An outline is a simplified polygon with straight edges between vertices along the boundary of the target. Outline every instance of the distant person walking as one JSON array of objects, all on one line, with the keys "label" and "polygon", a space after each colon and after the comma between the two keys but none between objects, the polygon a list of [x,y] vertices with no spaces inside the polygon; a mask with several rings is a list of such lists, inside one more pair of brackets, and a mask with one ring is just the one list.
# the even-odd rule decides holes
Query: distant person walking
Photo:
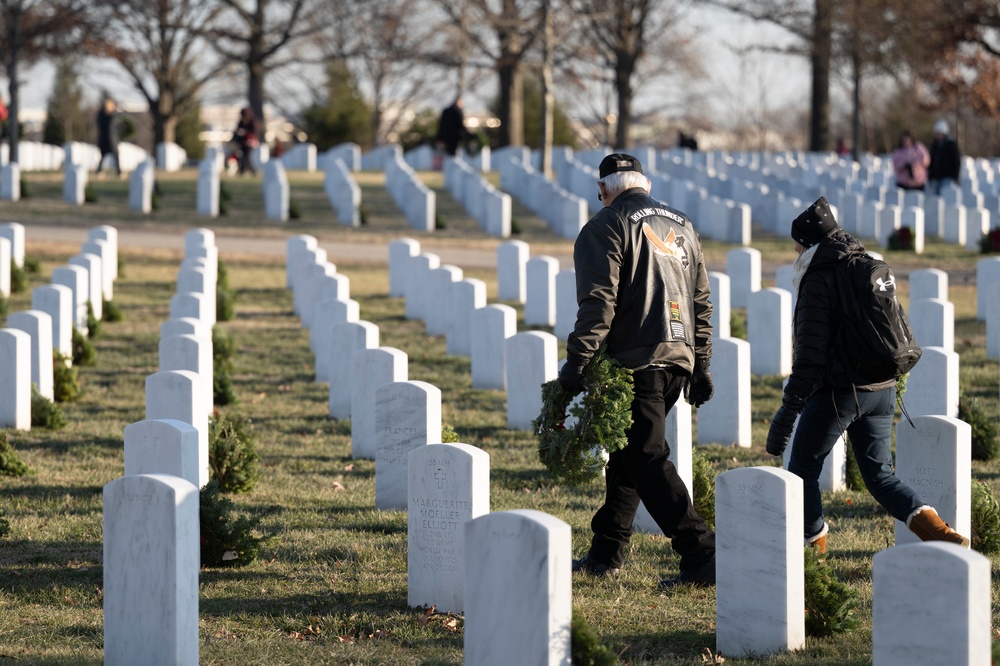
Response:
[{"label": "distant person walking", "polygon": [[[798,292],[793,320],[793,367],[782,397],[782,405],[773,416],[766,440],[766,452],[781,457],[794,429],[795,433],[788,470],[803,479],[804,543],[826,553],[828,528],[824,519],[819,478],[828,455],[846,429],[862,479],[872,496],[893,516],[924,541],[941,540],[969,548],[970,541],[950,528],[933,509],[894,473],[891,447],[893,421],[896,404],[896,378],[875,382],[849,367],[844,340],[837,334],[845,315],[838,299],[837,266],[853,255],[866,253],[861,243],[839,226],[825,197],[820,198],[792,222],[791,233],[799,258],[795,261],[792,282]],[[892,293],[896,282],[892,277],[882,287]]]},{"label": "distant person walking", "polygon": [[445,153],[452,156],[456,155],[459,144],[470,136],[465,124],[462,97],[457,97],[453,103],[442,111],[439,121],[436,143],[443,149]]},{"label": "distant person walking", "polygon": [[897,147],[892,154],[892,159],[897,186],[905,190],[923,190],[927,179],[927,169],[931,159],[927,149],[921,142],[914,140],[908,129],[901,133]]},{"label": "distant person walking", "polygon": [[244,107],[240,112],[240,118],[232,139],[237,149],[238,171],[241,175],[247,171],[254,175],[256,171],[250,158],[251,152],[260,145],[260,124],[251,107]]},{"label": "distant person walking", "polygon": [[930,151],[930,164],[928,172],[928,178],[930,182],[930,193],[939,195],[941,191],[949,182],[957,185],[960,177],[961,161],[961,154],[956,140],[950,136],[948,122],[941,118],[934,124],[934,139]]},{"label": "distant person walking", "polygon": [[101,153],[101,159],[95,173],[100,173],[109,154],[113,157],[114,165],[117,175],[121,176],[120,161],[118,151],[117,109],[115,101],[109,96],[105,96],[102,105],[98,111],[96,120],[98,139],[98,147]]}]

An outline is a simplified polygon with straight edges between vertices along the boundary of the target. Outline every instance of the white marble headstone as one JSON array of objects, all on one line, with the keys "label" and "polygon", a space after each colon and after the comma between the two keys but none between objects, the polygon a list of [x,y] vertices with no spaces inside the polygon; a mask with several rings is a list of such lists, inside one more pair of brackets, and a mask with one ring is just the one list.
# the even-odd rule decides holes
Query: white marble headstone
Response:
[{"label": "white marble headstone", "polygon": [[375,505],[377,509],[406,509],[408,505],[407,496],[407,468],[409,452],[415,448],[441,442],[441,391],[433,385],[419,381],[404,381],[380,385],[375,391]]},{"label": "white marble headstone", "polygon": [[792,355],[792,326],[791,293],[781,289],[767,288],[752,293],[748,296],[747,315],[747,330],[751,351],[750,363],[751,373],[761,375],[776,375],[786,376],[791,373]]},{"label": "white marble headstone", "polygon": [[443,265],[430,271],[429,288],[425,303],[425,313],[426,331],[427,335],[445,335],[448,330],[453,285],[463,280],[463,272],[461,268],[451,265]]},{"label": "white marble headstone", "polygon": [[959,383],[959,357],[957,353],[940,347],[922,346],[922,357],[910,372],[907,382],[907,389],[903,397],[903,401],[910,416],[933,415],[957,417],[960,388]]},{"label": "white marble headstone", "polygon": [[730,279],[730,303],[733,308],[746,308],[750,293],[757,291],[761,288],[761,252],[753,248],[739,248],[728,251],[726,261],[726,272]]},{"label": "white marble headstone", "polygon": [[169,317],[173,319],[176,318],[192,318],[204,322],[207,326],[212,326],[209,297],[203,294],[197,293],[187,292],[176,294],[171,297],[169,308]]},{"label": "white marble headstone", "polygon": [[146,420],[175,419],[193,426],[198,430],[199,488],[209,483],[209,458],[208,417],[210,410],[205,407],[208,399],[204,394],[204,383],[202,378],[194,372],[183,370],[179,371],[161,371],[147,376],[145,382]]},{"label": "white marble headstone", "polygon": [[712,326],[713,338],[730,337],[731,325],[730,296],[730,277],[724,273],[712,271],[708,273],[710,289],[710,298],[713,308],[710,322]]},{"label": "white marble headstone", "polygon": [[52,326],[52,340],[53,350],[67,357],[71,364],[72,359],[73,295],[71,289],[64,285],[51,284],[35,287],[32,291],[32,309],[44,312],[49,315]]},{"label": "white marble headstone", "polygon": [[12,263],[19,267],[23,267],[25,254],[25,227],[21,223],[13,222],[0,223],[0,238],[7,239],[10,243],[10,255]]},{"label": "white marble headstone", "polygon": [[457,282],[453,283],[450,290],[449,313],[447,317],[446,346],[447,353],[466,357],[470,357],[472,341],[471,336],[471,319],[474,312],[486,305],[486,285],[482,280],[468,278]]},{"label": "white marble headstone", "polygon": [[520,303],[524,303],[526,296],[526,266],[529,256],[529,247],[526,242],[518,240],[512,240],[500,244],[497,248],[497,277],[498,299]]},{"label": "white marble headstone", "polygon": [[1000,283],[1000,257],[989,257],[978,261],[976,265],[976,305],[977,319],[981,321],[986,321],[987,305],[987,296],[989,291],[989,287]]},{"label": "white marble headstone", "polygon": [[198,578],[200,562],[199,529],[199,494],[196,486],[177,476],[154,474],[121,477],[107,484],[103,492],[103,571],[104,663],[110,666],[132,666],[138,664],[171,664],[194,666],[198,665]]},{"label": "white marble headstone", "polygon": [[490,512],[489,482],[490,478],[490,455],[479,448],[461,443],[445,443],[411,449],[408,455],[408,551],[408,605],[412,607],[437,607],[438,612],[462,613],[464,609],[465,543],[464,536],[466,522]]},{"label": "white marble headstone", "polygon": [[524,323],[527,325],[554,326],[556,306],[555,301],[555,277],[559,269],[559,261],[553,257],[543,255],[527,260],[525,271],[526,281],[526,294],[524,304]]},{"label": "white marble headstone", "polygon": [[541,388],[543,383],[557,378],[558,370],[558,342],[554,335],[540,331],[528,331],[516,334],[506,340],[505,354],[507,399],[507,428],[518,430],[530,430],[532,421],[538,417],[542,407]]},{"label": "white marble headstone", "polygon": [[31,423],[31,336],[22,330],[7,328],[0,328],[0,384],[4,389],[0,394],[0,428],[11,428],[30,431]]},{"label": "white marble headstone", "polygon": [[31,382],[37,387],[39,394],[48,399],[53,401],[53,362],[52,323],[51,318],[47,313],[37,310],[27,310],[10,314],[7,319],[7,328],[12,329],[18,329],[27,333],[31,337],[30,350]]},{"label": "white marble headstone", "polygon": [[713,354],[710,367],[715,389],[713,398],[697,409],[697,445],[715,444],[732,445],[743,447],[751,447],[751,403],[750,343],[736,338],[720,338],[713,341]]},{"label": "white marble headstone", "polygon": [[381,385],[396,382],[405,382],[408,378],[408,358],[406,353],[398,349],[389,347],[379,347],[374,349],[358,349],[352,356],[351,429],[351,446],[352,458],[374,459],[376,455],[376,432],[375,409],[376,389]]},{"label": "white marble headstone", "polygon": [[84,333],[88,332],[86,303],[89,297],[89,275],[87,269],[76,265],[66,265],[52,269],[52,283],[68,287],[72,291],[73,314],[75,327]]},{"label": "white marble headstone", "polygon": [[567,340],[570,334],[574,331],[578,309],[576,289],[576,278],[574,269],[570,268],[557,272],[555,280],[555,295],[556,299],[554,333],[559,340]]},{"label": "white marble headstone", "polygon": [[[913,427],[905,419],[896,424],[895,468],[897,477],[916,492],[925,503],[935,508],[941,518],[960,534],[971,538],[971,426],[961,420],[944,416],[912,416]],[[919,542],[919,538],[909,530],[903,522],[895,520],[895,539],[897,545]]]},{"label": "white marble headstone", "polygon": [[0,238],[0,297],[6,298],[10,296],[11,292],[11,244],[9,240],[5,238]]},{"label": "white marble headstone", "polygon": [[297,254],[302,251],[315,249],[317,246],[317,239],[311,235],[301,234],[289,237],[286,243],[286,287],[290,289],[295,289],[294,278],[295,273],[294,268],[299,258]]},{"label": "white marble headstone", "polygon": [[520,664],[544,664],[548,666],[569,666],[571,662],[571,531],[568,524],[548,514],[533,510],[514,510],[483,515],[468,522],[465,527],[464,630],[464,658],[466,663],[481,666]]},{"label": "white marble headstone", "polygon": [[214,406],[214,385],[213,344],[211,339],[188,334],[182,334],[161,338],[158,348],[160,371],[186,370],[196,373],[203,381],[202,396],[204,401],[202,405],[210,415]]},{"label": "white marble headstone", "polygon": [[872,607],[872,663],[878,666],[910,666],[914,664],[976,664],[989,665],[991,661],[991,562],[981,554],[950,543],[930,542],[897,546],[875,554],[872,567],[873,594]]},{"label": "white marble headstone", "polygon": [[[911,298],[908,309],[909,318],[914,337],[919,345],[940,347],[950,350],[954,350],[954,305],[948,301],[934,298],[916,299]],[[994,357],[1000,356],[1000,349],[997,349]]]},{"label": "white marble headstone", "polygon": [[802,538],[803,514],[802,479],[789,472],[774,467],[736,468],[716,477],[716,643],[718,651],[733,657],[758,656],[799,649],[805,646],[804,596],[804,559]]},{"label": "white marble headstone", "polygon": [[353,381],[353,353],[360,349],[373,349],[379,346],[379,329],[375,324],[366,321],[344,323],[333,327],[330,332],[329,384],[328,417],[336,419],[350,418]]},{"label": "white marble headstone", "polygon": [[912,271],[909,275],[909,299],[911,303],[915,300],[925,298],[932,298],[948,300],[948,273],[939,269],[932,268]]},{"label": "white marble headstone", "polygon": [[211,340],[212,327],[206,323],[197,319],[189,317],[181,317],[168,319],[162,322],[159,330],[161,340],[174,335],[190,335]]},{"label": "white marble headstone", "polygon": [[505,390],[506,386],[505,371],[505,354],[506,340],[516,333],[517,323],[517,312],[510,305],[494,304],[475,310],[470,317],[471,331],[470,335],[472,388]]},{"label": "white marble headstone", "polygon": [[200,482],[198,431],[191,425],[175,419],[141,420],[124,428],[124,475],[129,476],[143,474],[166,474],[182,478],[197,487]]},{"label": "white marble headstone", "polygon": [[68,264],[83,267],[87,272],[87,299],[91,305],[95,319],[99,320],[103,319],[103,277],[100,257],[93,254],[78,254],[68,259]]},{"label": "white marble headstone", "polygon": [[406,293],[407,283],[410,278],[410,268],[412,259],[420,254],[420,245],[418,241],[408,238],[400,238],[389,243],[389,292],[391,297],[403,297]]},{"label": "white marble headstone", "polygon": [[440,259],[437,254],[427,253],[422,253],[411,259],[406,294],[405,315],[407,319],[425,319],[427,315],[429,294],[430,292],[431,272],[440,266]]}]

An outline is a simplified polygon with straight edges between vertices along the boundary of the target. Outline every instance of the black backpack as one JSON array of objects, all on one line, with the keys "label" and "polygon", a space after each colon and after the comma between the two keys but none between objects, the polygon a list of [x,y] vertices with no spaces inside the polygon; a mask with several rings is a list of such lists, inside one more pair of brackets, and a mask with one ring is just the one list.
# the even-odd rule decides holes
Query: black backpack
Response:
[{"label": "black backpack", "polygon": [[896,298],[895,279],[891,268],[883,261],[874,258],[866,253],[857,252],[850,254],[839,261],[836,270],[836,280],[841,314],[840,345],[846,357],[852,382],[857,385],[872,384],[893,380],[909,372],[919,360],[921,353],[904,310]]}]

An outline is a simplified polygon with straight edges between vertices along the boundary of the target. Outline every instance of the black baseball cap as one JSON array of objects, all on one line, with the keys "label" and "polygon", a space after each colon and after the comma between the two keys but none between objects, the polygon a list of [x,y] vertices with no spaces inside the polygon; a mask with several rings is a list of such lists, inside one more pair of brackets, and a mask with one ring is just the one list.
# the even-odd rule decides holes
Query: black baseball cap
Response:
[{"label": "black baseball cap", "polygon": [[640,161],[635,157],[627,154],[619,153],[614,153],[605,157],[601,162],[599,168],[599,178],[603,178],[610,174],[618,172],[636,172],[640,174],[644,174]]}]

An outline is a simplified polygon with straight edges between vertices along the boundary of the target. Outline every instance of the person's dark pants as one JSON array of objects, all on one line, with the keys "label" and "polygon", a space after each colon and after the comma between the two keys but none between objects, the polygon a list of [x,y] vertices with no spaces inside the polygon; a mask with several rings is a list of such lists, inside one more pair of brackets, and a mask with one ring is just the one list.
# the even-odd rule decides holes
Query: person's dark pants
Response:
[{"label": "person's dark pants", "polygon": [[693,508],[689,494],[674,465],[668,460],[669,448],[665,440],[665,416],[679,397],[687,379],[664,368],[650,368],[633,373],[635,396],[631,406],[633,424],[627,433],[628,445],[622,450],[611,453],[606,474],[606,500],[592,520],[593,538],[589,556],[595,561],[615,567],[622,566],[631,535],[634,516],[641,500],[663,533],[672,540],[672,547],[680,556],[680,570],[694,570],[715,560],[715,535]]},{"label": "person's dark pants", "polygon": [[112,156],[114,163],[114,167],[118,175],[121,175],[121,171],[119,157],[117,148],[106,148],[102,150],[102,156],[95,173],[100,173],[102,170],[104,162],[108,155]]},{"label": "person's dark pants", "polygon": [[814,394],[807,402],[798,420],[788,470],[803,479],[804,535],[807,539],[820,533],[824,526],[821,494],[818,481],[824,462],[845,428],[854,452],[860,474],[872,496],[896,519],[904,522],[909,515],[925,504],[918,495],[894,474],[891,450],[892,426],[896,401],[895,386],[877,391],[855,391],[851,389],[824,389]]}]

